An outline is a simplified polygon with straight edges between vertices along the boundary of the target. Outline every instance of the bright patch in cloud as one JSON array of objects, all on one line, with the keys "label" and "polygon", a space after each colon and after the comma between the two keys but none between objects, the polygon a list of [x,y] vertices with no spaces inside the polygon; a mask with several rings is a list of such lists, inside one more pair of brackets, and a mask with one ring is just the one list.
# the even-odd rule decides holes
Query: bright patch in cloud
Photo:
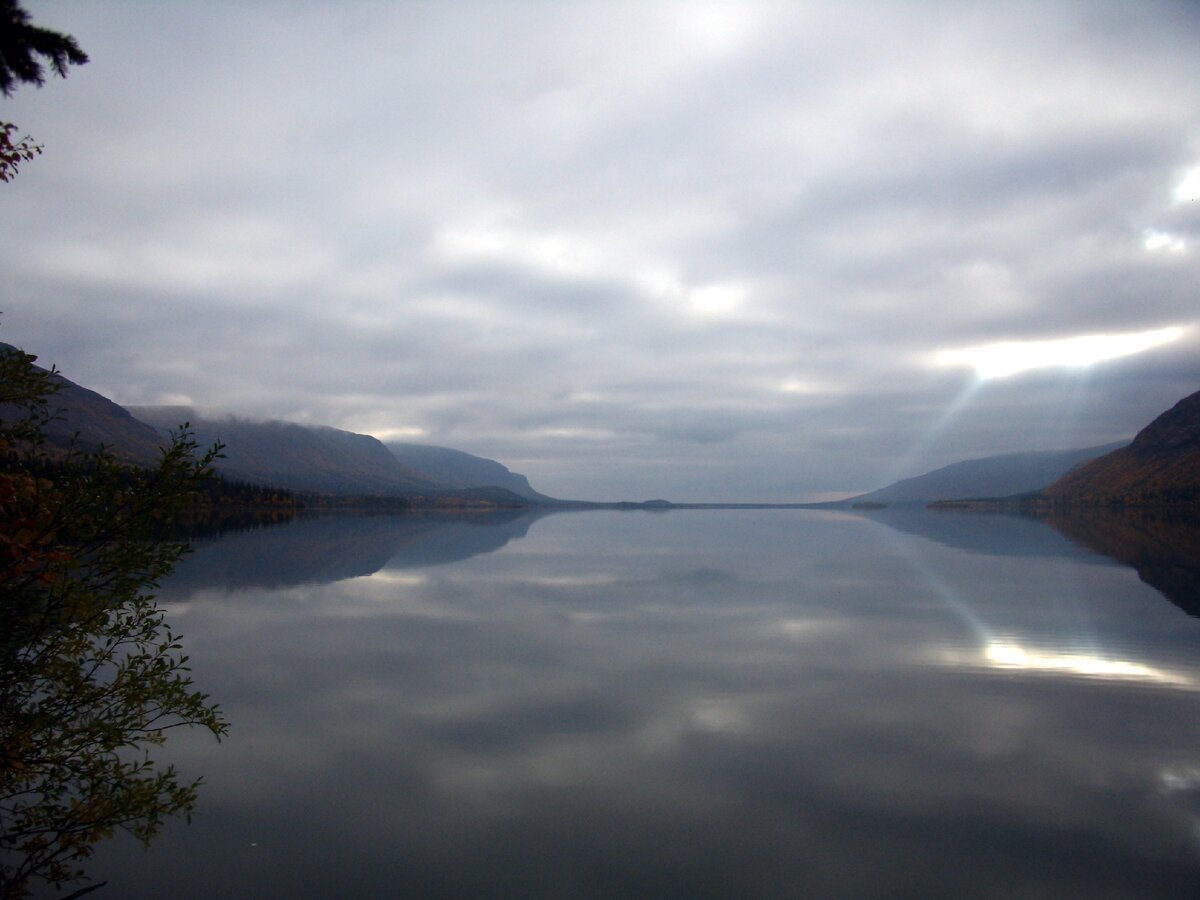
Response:
[{"label": "bright patch in cloud", "polygon": [[1153,230],[1145,230],[1143,244],[1146,250],[1154,252],[1184,253],[1187,249],[1187,243],[1183,238],[1164,232]]},{"label": "bright patch in cloud", "polygon": [[393,427],[391,428],[375,429],[368,432],[381,441],[399,441],[423,438],[427,435],[427,431],[419,427]]},{"label": "bright patch in cloud", "polygon": [[732,52],[741,47],[753,30],[752,10],[744,6],[721,3],[709,5],[690,3],[677,8],[679,14],[673,25],[697,47],[715,55],[723,55]]},{"label": "bright patch in cloud", "polygon": [[674,271],[661,267],[646,267],[635,277],[635,281],[641,289],[656,297],[666,299],[673,299],[683,295],[684,290],[681,279]]},{"label": "bright patch in cloud", "polygon": [[605,254],[597,247],[575,236],[560,232],[540,233],[527,233],[497,228],[465,228],[444,230],[435,237],[434,246],[437,254],[454,262],[493,262],[529,268],[568,278],[589,277],[603,272],[609,266]]},{"label": "bright patch in cloud", "polygon": [[709,284],[698,287],[688,286],[674,270],[659,266],[650,266],[641,270],[635,277],[635,282],[643,291],[673,307],[681,307],[684,312],[700,318],[719,318],[737,315],[742,309],[750,292],[744,285],[733,282]]},{"label": "bright patch in cloud", "polygon": [[812,383],[796,378],[788,378],[777,387],[781,393],[800,395],[814,394],[819,392],[819,388]]},{"label": "bright patch in cloud", "polygon": [[1083,336],[1054,340],[1004,342],[959,349],[941,351],[936,357],[937,364],[943,366],[966,366],[974,368],[980,380],[1002,378],[1036,369],[1049,368],[1083,368],[1100,362],[1132,355],[1178,340],[1185,332],[1184,327],[1171,327],[1134,333]]},{"label": "bright patch in cloud", "polygon": [[1176,188],[1174,196],[1178,203],[1200,200],[1200,165],[1189,170]]},{"label": "bright patch in cloud", "polygon": [[728,316],[738,312],[745,300],[747,292],[741,286],[734,284],[715,284],[692,290],[688,297],[691,311],[698,316],[707,317],[719,317]]},{"label": "bright patch in cloud", "polygon": [[190,395],[181,393],[166,393],[158,396],[155,401],[155,405],[191,407],[195,405],[193,398]]}]

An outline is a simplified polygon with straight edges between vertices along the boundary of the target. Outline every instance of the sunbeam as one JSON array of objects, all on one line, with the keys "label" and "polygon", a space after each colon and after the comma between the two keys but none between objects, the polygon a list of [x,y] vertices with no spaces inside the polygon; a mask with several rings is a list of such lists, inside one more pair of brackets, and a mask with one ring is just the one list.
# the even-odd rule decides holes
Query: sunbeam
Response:
[{"label": "sunbeam", "polygon": [[914,466],[921,460],[923,456],[944,434],[954,420],[968,405],[983,385],[983,379],[976,378],[971,380],[955,398],[941,413],[937,419],[922,432],[905,453],[897,455],[883,483],[887,484],[912,474]]}]

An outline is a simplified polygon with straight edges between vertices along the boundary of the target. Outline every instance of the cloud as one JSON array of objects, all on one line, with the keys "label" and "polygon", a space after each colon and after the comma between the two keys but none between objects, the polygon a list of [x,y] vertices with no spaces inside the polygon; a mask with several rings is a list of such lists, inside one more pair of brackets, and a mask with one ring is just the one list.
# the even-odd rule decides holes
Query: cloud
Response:
[{"label": "cloud", "polygon": [[[987,7],[808,4],[334,5],[312,1],[283,13],[275,4],[43,6],[45,24],[76,34],[93,59],[64,82],[17,94],[6,112],[48,147],[4,192],[15,228],[0,250],[6,337],[58,363],[70,376],[130,404],[181,394],[243,414],[279,416],[385,433],[401,430],[521,465],[539,488],[564,496],[663,495],[678,499],[798,499],[811,493],[869,488],[960,393],[960,380],[925,366],[938,348],[1147,330],[1194,320],[1200,209],[1191,199],[1200,135],[1196,10],[1167,2],[1150,17],[1119,3]],[[1078,390],[1058,381],[1040,393],[991,387],[914,466],[1062,441],[1083,443],[1144,422],[1200,383],[1198,357],[1174,351],[1107,368]],[[1072,434],[1008,425],[1062,420],[1057,398],[1083,392]]]}]

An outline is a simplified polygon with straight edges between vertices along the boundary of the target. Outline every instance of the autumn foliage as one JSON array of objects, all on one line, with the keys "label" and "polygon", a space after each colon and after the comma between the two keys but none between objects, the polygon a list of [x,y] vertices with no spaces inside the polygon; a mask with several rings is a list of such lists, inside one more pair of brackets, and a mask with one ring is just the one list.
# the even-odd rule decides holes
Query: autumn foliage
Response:
[{"label": "autumn foliage", "polygon": [[1200,508],[1200,391],[1182,400],[1143,429],[1128,446],[1095,459],[1073,471],[1043,491],[1044,496],[1057,505],[1124,507]]},{"label": "autumn foliage", "polygon": [[217,707],[193,686],[180,640],[166,623],[152,593],[187,549],[180,543],[154,539],[154,534],[189,504],[196,486],[204,481],[216,449],[197,456],[195,443],[182,431],[163,450],[154,470],[140,470],[118,464],[104,451],[46,453],[44,432],[53,417],[54,374],[37,368],[31,355],[4,350],[0,355],[0,897],[25,897],[38,880],[56,885],[83,879],[82,864],[98,841],[122,829],[147,842],[167,817],[188,813],[195,801],[198,781],[184,781],[172,766],[158,765],[149,754],[174,727],[199,724],[219,737],[227,728]]}]

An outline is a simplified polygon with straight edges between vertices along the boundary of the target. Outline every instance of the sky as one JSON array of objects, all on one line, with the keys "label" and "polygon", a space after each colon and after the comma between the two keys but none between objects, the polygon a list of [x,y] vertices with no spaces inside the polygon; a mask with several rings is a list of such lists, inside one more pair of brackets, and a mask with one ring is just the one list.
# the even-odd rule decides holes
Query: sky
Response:
[{"label": "sky", "polygon": [[92,61],[0,101],[0,115],[46,148],[0,191],[8,228],[0,249],[0,337],[123,405],[182,403],[238,415],[324,424],[392,439],[450,446],[500,460],[552,496],[602,500],[799,501],[847,496],[962,459],[1016,451],[1091,446],[1129,437],[1200,384],[1200,4],[1184,2],[634,3],[608,2],[25,2],[36,24],[74,35]]}]

